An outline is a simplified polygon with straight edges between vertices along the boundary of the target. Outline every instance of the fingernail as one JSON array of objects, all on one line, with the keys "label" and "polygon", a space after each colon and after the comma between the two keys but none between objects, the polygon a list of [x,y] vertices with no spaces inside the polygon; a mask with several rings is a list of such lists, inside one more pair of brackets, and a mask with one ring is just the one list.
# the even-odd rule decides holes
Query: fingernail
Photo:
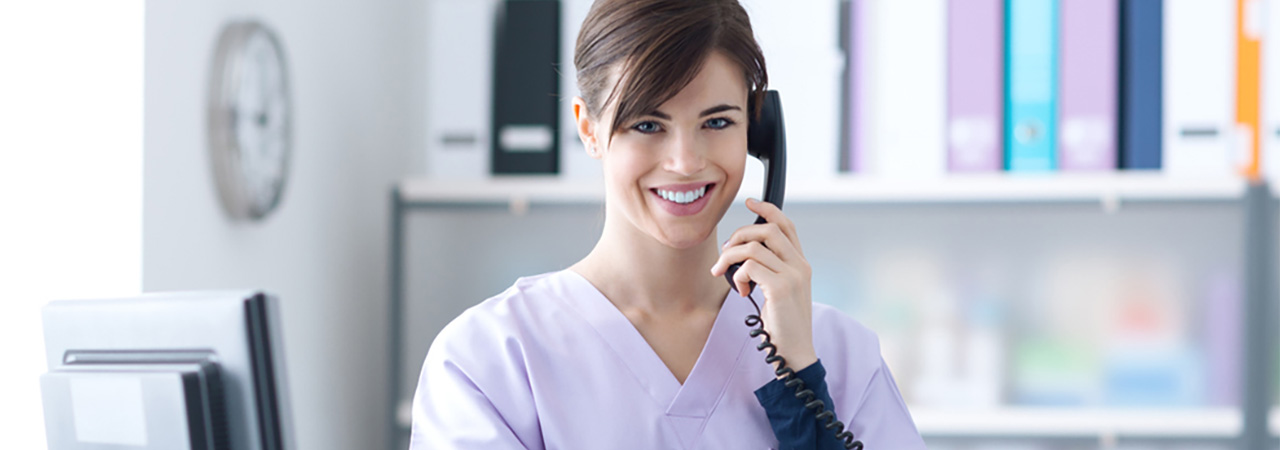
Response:
[{"label": "fingernail", "polygon": [[757,200],[753,198],[749,198],[746,200],[747,204],[753,204],[757,202]]}]

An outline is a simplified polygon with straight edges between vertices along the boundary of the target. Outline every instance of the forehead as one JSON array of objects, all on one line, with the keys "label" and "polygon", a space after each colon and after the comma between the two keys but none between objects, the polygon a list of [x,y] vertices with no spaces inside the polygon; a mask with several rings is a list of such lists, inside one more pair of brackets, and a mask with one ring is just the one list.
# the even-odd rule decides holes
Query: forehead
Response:
[{"label": "forehead", "polygon": [[746,81],[741,68],[729,58],[718,51],[713,51],[706,59],[693,79],[673,97],[658,107],[660,111],[673,115],[679,115],[683,113],[696,113],[709,106],[724,104],[742,107],[745,111],[747,95]]}]

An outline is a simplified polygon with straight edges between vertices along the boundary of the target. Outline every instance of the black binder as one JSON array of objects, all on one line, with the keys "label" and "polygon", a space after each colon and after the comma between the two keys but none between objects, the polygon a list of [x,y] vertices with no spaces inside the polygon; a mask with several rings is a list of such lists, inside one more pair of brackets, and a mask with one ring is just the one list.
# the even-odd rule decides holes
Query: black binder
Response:
[{"label": "black binder", "polygon": [[559,0],[506,0],[497,22],[495,47],[491,173],[496,174],[557,174],[559,170],[559,74],[561,6]]}]

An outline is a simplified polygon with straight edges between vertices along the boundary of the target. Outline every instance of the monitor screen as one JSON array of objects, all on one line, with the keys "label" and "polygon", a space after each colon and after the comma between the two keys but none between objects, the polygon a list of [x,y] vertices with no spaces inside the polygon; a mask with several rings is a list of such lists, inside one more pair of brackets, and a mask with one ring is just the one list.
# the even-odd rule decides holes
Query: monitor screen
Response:
[{"label": "monitor screen", "polygon": [[277,300],[268,294],[252,291],[150,294],[117,299],[53,301],[42,310],[48,370],[41,380],[47,437],[50,449],[215,449],[280,450],[294,448],[281,343]]}]

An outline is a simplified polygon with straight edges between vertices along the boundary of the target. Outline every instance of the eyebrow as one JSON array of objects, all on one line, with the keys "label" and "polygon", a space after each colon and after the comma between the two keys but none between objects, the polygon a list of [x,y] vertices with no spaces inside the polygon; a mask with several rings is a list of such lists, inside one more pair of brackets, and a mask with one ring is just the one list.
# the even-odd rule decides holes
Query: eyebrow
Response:
[{"label": "eyebrow", "polygon": [[[737,110],[741,111],[740,107],[727,104],[722,104],[706,109],[700,113],[699,117],[703,117],[722,112],[732,110]],[[647,114],[664,120],[671,120],[671,116],[660,111],[655,110]]]}]

